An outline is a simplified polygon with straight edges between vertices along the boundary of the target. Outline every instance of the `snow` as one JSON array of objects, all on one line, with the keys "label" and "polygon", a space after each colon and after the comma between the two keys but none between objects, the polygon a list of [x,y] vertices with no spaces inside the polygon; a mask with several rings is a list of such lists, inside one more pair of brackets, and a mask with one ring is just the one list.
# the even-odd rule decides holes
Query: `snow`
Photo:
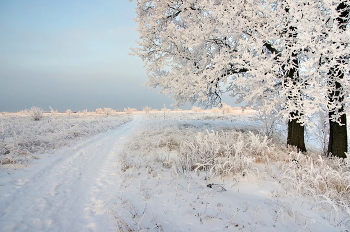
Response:
[{"label": "snow", "polygon": [[132,122],[88,139],[73,146],[61,149],[54,154],[43,156],[30,167],[19,170],[4,169],[0,171],[1,185],[0,189],[1,203],[1,231],[114,231],[115,227],[109,221],[104,209],[104,204],[106,200],[114,195],[118,185],[117,166],[118,152],[126,138],[141,120],[135,118]]},{"label": "snow", "polygon": [[315,196],[304,195],[284,184],[283,175],[279,171],[280,164],[274,166],[272,161],[266,169],[261,163],[254,164],[257,171],[241,172],[224,176],[212,176],[209,171],[192,171],[180,170],[176,160],[178,142],[193,137],[193,133],[207,130],[228,130],[233,127],[255,126],[248,121],[249,115],[229,115],[221,116],[205,113],[166,112],[165,117],[163,112],[155,112],[148,114],[132,114],[133,120],[106,132],[78,140],[67,146],[56,149],[52,152],[35,155],[40,158],[31,161],[30,166],[18,169],[0,168],[0,231],[345,231],[350,228],[350,211],[331,203],[326,203]]}]

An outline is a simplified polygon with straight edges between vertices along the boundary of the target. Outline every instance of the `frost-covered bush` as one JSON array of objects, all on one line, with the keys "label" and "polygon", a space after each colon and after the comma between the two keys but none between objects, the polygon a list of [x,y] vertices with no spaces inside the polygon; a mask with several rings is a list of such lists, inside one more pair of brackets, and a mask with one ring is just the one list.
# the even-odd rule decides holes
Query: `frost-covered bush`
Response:
[{"label": "frost-covered bush", "polygon": [[[251,176],[258,177],[267,175],[283,185],[286,193],[294,190],[294,194],[298,194],[315,199],[318,205],[327,206],[336,210],[340,207],[350,214],[350,164],[349,159],[329,158],[311,153],[305,154],[298,152],[293,148],[287,148],[281,143],[257,132],[233,128],[221,120],[216,121],[184,120],[174,120],[178,113],[169,113],[170,120],[165,120],[161,123],[157,119],[157,124],[151,124],[149,127],[135,133],[125,147],[125,154],[121,159],[125,170],[131,168],[139,170],[144,168],[151,173],[159,172],[159,170],[166,169],[178,176],[187,174],[194,171],[210,177],[215,176],[222,178]],[[183,118],[189,115],[183,113]],[[154,116],[160,118],[161,114]]]},{"label": "frost-covered bush", "polygon": [[349,158],[345,159],[335,157],[330,159],[322,156],[313,154],[305,155],[296,152],[288,154],[288,162],[283,163],[281,167],[283,174],[280,181],[286,188],[295,190],[304,195],[313,197],[320,201],[320,204],[326,204],[330,206],[330,208],[335,208],[340,207],[346,210],[350,217],[350,162]]},{"label": "frost-covered bush", "polygon": [[161,111],[166,112],[168,112],[172,110],[165,107],[164,106],[161,110]]},{"label": "frost-covered bush", "polygon": [[276,112],[268,112],[261,110],[259,110],[255,115],[255,117],[251,120],[257,121],[261,123],[261,129],[260,131],[267,136],[272,137],[274,137],[276,134],[277,130],[277,126],[282,125],[280,116],[279,118]]},{"label": "frost-covered bush", "polygon": [[147,106],[143,108],[143,110],[145,113],[149,113],[151,110],[151,108]]},{"label": "frost-covered bush", "polygon": [[23,110],[22,110],[18,112],[19,114],[24,115],[29,115],[29,112],[31,112],[27,109]]},{"label": "frost-covered bush", "polygon": [[128,114],[131,114],[137,111],[135,108],[131,108],[127,107],[129,108],[124,108],[124,112]]},{"label": "frost-covered bush", "polygon": [[113,109],[109,108],[104,108],[103,110],[104,114],[108,115],[107,116],[111,114],[113,111]]},{"label": "frost-covered bush", "polygon": [[96,114],[103,114],[104,113],[102,109],[100,108],[98,108],[95,110]]},{"label": "frost-covered bush", "polygon": [[329,131],[330,130],[329,125],[328,115],[326,113],[322,112],[318,112],[308,117],[309,124],[306,128],[306,136],[308,140],[314,144],[317,148],[321,149],[322,153],[322,154],[327,155],[328,151],[328,147]]},{"label": "frost-covered bush", "polygon": [[192,111],[196,112],[200,112],[203,110],[199,107],[193,106],[192,109]]},{"label": "frost-covered bush", "polygon": [[180,156],[180,160],[183,170],[203,170],[210,171],[213,175],[222,176],[231,175],[237,173],[249,172],[251,164],[256,160],[262,160],[262,156],[268,156],[273,146],[270,140],[263,136],[256,135],[251,132],[245,132],[233,130],[228,131],[212,131],[200,132],[195,136],[194,141],[186,140],[181,143]]},{"label": "frost-covered bush", "polygon": [[214,113],[220,113],[221,111],[218,107],[214,107],[210,110]]},{"label": "frost-covered bush", "polygon": [[230,105],[223,103],[221,105],[221,112],[224,114],[228,114],[232,112],[232,107]]},{"label": "frost-covered bush", "polygon": [[[270,160],[274,160],[274,153],[279,153],[273,148],[275,147],[272,143],[266,136],[262,136],[246,131],[240,131],[228,128],[224,121],[222,124],[217,126],[212,126],[205,121],[199,121],[195,120],[191,123],[184,122],[174,123],[169,123],[167,127],[152,125],[152,130],[141,131],[128,143],[127,147],[131,150],[137,152],[144,151],[148,154],[151,149],[165,149],[169,152],[177,154],[173,159],[165,158],[163,164],[164,166],[172,166],[177,170],[182,172],[187,171],[195,171],[205,170],[216,176],[232,175],[236,173],[248,172],[252,162],[266,163]],[[177,114],[172,113],[172,117]],[[204,131],[208,129],[211,131]]]},{"label": "frost-covered bush", "polygon": [[29,114],[31,118],[35,121],[39,121],[43,116],[43,110],[41,108],[33,106],[29,111]]},{"label": "frost-covered bush", "polygon": [[127,115],[109,116],[111,117],[99,116],[91,116],[81,117],[74,115],[55,115],[53,120],[42,120],[35,122],[19,115],[8,115],[0,117],[0,164],[10,164],[25,163],[34,157],[35,154],[44,153],[62,146],[70,144],[73,140],[97,134],[114,128],[131,120],[131,118]]}]

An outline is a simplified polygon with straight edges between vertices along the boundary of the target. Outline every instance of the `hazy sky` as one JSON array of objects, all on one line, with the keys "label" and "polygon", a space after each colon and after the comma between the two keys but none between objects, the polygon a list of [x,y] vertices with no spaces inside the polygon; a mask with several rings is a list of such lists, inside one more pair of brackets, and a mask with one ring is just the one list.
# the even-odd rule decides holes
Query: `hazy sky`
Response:
[{"label": "hazy sky", "polygon": [[131,47],[137,46],[138,34],[136,30],[137,25],[133,20],[136,16],[135,8],[137,3],[126,0],[106,0],[102,1],[92,0],[18,0],[14,1],[2,0],[0,6],[0,111],[18,111],[37,106],[49,111],[49,106],[56,110],[64,111],[68,109],[75,111],[86,109],[92,111],[98,108],[109,107],[115,109],[122,109],[126,107],[131,107],[140,109],[146,106],[160,109],[165,104],[168,109],[173,102],[169,97],[158,94],[158,90],[151,90],[143,84],[148,81],[143,62],[139,57],[129,55]]},{"label": "hazy sky", "polygon": [[84,0],[22,0],[10,1],[0,1],[0,111],[17,111],[35,106],[48,110],[50,106],[55,109],[61,110],[71,109],[75,111],[86,109],[93,110],[97,108],[110,107],[114,109],[122,109],[126,107],[141,108],[148,105],[154,108],[162,108],[165,103],[168,107],[172,103],[171,99],[152,90],[142,84],[148,80],[140,57],[130,56],[130,47],[135,47],[138,39],[137,26],[133,19],[136,15],[135,10],[136,3],[125,0],[106,0],[102,1]]}]

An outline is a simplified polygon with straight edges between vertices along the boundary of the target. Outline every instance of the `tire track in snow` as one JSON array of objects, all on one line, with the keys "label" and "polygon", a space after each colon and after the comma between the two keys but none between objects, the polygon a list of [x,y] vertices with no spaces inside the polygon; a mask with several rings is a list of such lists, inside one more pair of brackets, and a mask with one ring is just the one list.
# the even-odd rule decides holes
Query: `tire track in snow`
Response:
[{"label": "tire track in snow", "polygon": [[[54,158],[40,160],[30,168],[16,171],[13,175],[11,182],[5,183],[0,187],[0,231],[115,231],[115,227],[109,219],[104,206],[107,200],[114,197],[118,189],[120,179],[118,175],[118,156],[126,139],[135,127],[140,124],[141,116],[135,116],[134,120],[106,133],[100,134],[73,147],[61,149]],[[37,166],[43,162],[45,166]],[[16,180],[16,176],[22,178]],[[23,179],[24,175],[29,178]]]}]

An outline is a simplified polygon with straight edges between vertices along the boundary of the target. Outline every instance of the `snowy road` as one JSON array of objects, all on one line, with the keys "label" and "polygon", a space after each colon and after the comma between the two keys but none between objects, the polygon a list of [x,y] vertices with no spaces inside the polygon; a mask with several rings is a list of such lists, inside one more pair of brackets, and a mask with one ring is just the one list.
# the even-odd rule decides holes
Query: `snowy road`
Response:
[{"label": "snowy road", "polygon": [[140,124],[141,116],[135,116],[134,120],[115,129],[93,137],[71,147],[63,148],[54,154],[36,161],[31,167],[20,170],[0,170],[0,231],[101,231],[115,231],[115,227],[106,212],[108,200],[113,198],[118,189],[120,179],[117,168],[118,156],[123,144],[134,129]]}]

